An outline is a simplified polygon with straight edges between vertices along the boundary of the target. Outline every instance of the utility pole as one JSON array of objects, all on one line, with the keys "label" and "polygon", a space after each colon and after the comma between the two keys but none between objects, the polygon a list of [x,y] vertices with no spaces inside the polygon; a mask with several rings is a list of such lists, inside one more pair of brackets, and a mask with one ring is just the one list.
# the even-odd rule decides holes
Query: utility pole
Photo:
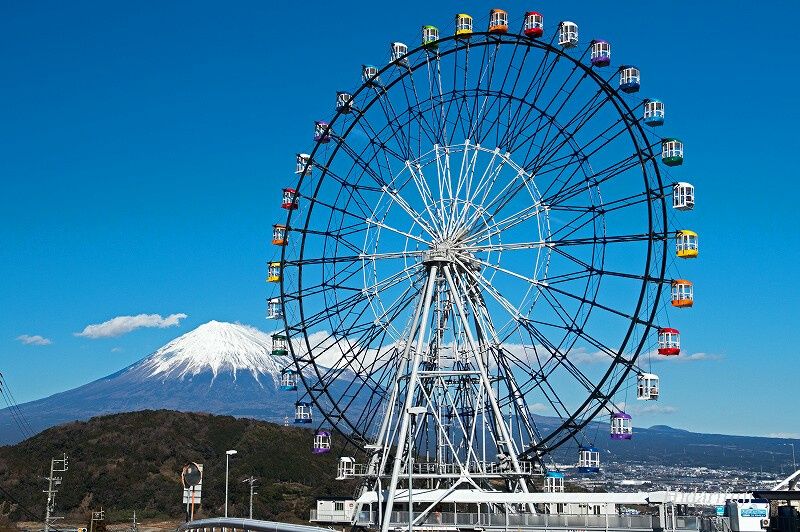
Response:
[{"label": "utility pole", "polygon": [[795,457],[795,448],[794,443],[785,443],[782,445],[789,446],[792,448],[792,455],[793,467],[796,472],[797,470],[797,463]]},{"label": "utility pole", "polygon": [[138,524],[136,518],[136,511],[134,510],[133,514],[133,518],[132,523],[131,532],[138,532]]},{"label": "utility pole", "polygon": [[249,483],[250,487],[249,510],[249,519],[253,519],[253,496],[258,493],[254,491],[254,487],[255,483],[258,479],[251,475],[251,476],[243,481]]},{"label": "utility pole", "polygon": [[58,491],[56,488],[62,483],[62,477],[56,475],[56,473],[62,473],[68,471],[68,460],[65,453],[61,459],[52,458],[51,461],[50,475],[44,480],[48,480],[48,489],[43,492],[47,495],[47,502],[45,515],[44,532],[50,532],[53,521],[64,518],[52,516],[55,504],[55,496]]},{"label": "utility pole", "polygon": [[104,511],[101,506],[100,511],[92,511],[91,516],[90,524],[90,528],[89,532],[95,532],[95,523],[98,522],[104,521]]}]

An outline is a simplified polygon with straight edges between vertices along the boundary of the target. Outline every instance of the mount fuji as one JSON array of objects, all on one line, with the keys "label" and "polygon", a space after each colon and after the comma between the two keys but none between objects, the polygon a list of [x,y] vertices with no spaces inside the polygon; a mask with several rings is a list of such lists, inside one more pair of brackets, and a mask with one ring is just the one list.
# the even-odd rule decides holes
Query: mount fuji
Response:
[{"label": "mount fuji", "polygon": [[[72,420],[84,420],[100,415],[149,409],[163,409],[212,413],[282,422],[285,416],[293,418],[296,393],[278,390],[280,371],[292,365],[290,356],[272,356],[272,343],[270,335],[248,325],[210,321],[168,343],[147,357],[115,373],[82,386],[41,399],[18,405],[35,432]],[[9,410],[0,410],[0,444],[15,443],[23,438]]]}]

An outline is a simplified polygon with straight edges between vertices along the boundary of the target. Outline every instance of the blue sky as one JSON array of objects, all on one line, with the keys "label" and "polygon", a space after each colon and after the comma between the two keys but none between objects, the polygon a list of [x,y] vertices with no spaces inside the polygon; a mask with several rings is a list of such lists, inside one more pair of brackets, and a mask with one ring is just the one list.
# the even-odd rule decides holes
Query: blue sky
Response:
[{"label": "blue sky", "polygon": [[[480,2],[404,2],[398,12],[371,2],[327,3],[238,2],[232,5],[199,1],[137,4],[128,10],[102,2],[4,3],[0,8],[3,81],[1,85],[0,168],[4,190],[0,198],[0,366],[20,403],[77,386],[134,362],[177,335],[211,319],[245,322],[264,328],[264,264],[273,251],[268,248],[269,227],[278,217],[279,188],[290,182],[294,153],[310,147],[311,121],[330,115],[336,90],[356,87],[361,63],[382,63],[390,40],[416,41],[419,25],[431,22],[447,29],[456,10],[483,16],[492,5]],[[698,186],[698,207],[691,220],[701,237],[701,259],[690,268],[696,287],[696,308],[674,318],[689,352],[711,354],[710,360],[671,364],[661,372],[672,382],[661,411],[639,415],[640,425],[662,423],[698,431],[746,434],[800,434],[800,410],[780,408],[793,399],[800,369],[794,335],[800,289],[793,278],[800,258],[795,157],[798,152],[796,44],[775,22],[797,20],[800,8],[796,2],[677,2],[626,9],[617,4],[507,1],[503,6],[516,18],[528,8],[544,12],[548,32],[558,20],[570,19],[580,24],[582,38],[601,37],[612,41],[615,61],[640,65],[648,91],[668,102],[669,132],[685,140],[687,156],[683,174]],[[142,328],[109,339],[75,335],[88,325],[137,314],[159,314],[179,326]],[[19,341],[21,334],[50,339],[49,346]]]}]

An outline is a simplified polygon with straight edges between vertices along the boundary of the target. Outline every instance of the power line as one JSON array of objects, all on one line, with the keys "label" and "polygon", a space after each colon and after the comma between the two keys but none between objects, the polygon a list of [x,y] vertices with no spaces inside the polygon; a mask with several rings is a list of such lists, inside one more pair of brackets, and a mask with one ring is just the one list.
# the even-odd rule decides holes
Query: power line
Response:
[{"label": "power line", "polygon": [[0,371],[0,393],[3,397],[5,402],[8,406],[9,411],[15,423],[22,433],[23,437],[27,438],[35,435],[35,432],[17,403],[5,378]]},{"label": "power line", "polygon": [[[25,506],[17,499],[7,490],[0,485],[0,493],[2,493],[6,499],[15,505],[17,509],[18,509],[28,516],[37,521],[40,519],[40,515],[31,510]],[[50,527],[51,532],[62,532],[59,528]]]}]

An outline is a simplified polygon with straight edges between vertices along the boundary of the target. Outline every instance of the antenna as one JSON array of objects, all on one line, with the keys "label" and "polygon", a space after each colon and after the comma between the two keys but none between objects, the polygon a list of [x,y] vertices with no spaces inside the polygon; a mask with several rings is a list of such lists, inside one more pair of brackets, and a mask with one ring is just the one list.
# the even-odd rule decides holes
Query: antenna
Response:
[{"label": "antenna", "polygon": [[44,532],[50,532],[52,525],[55,520],[63,519],[63,517],[57,517],[52,515],[55,505],[55,496],[58,491],[56,487],[61,485],[63,478],[54,474],[68,471],[68,459],[65,453],[61,459],[51,458],[51,462],[50,475],[44,480],[48,480],[48,489],[43,492],[47,495],[47,502],[45,516]]}]

